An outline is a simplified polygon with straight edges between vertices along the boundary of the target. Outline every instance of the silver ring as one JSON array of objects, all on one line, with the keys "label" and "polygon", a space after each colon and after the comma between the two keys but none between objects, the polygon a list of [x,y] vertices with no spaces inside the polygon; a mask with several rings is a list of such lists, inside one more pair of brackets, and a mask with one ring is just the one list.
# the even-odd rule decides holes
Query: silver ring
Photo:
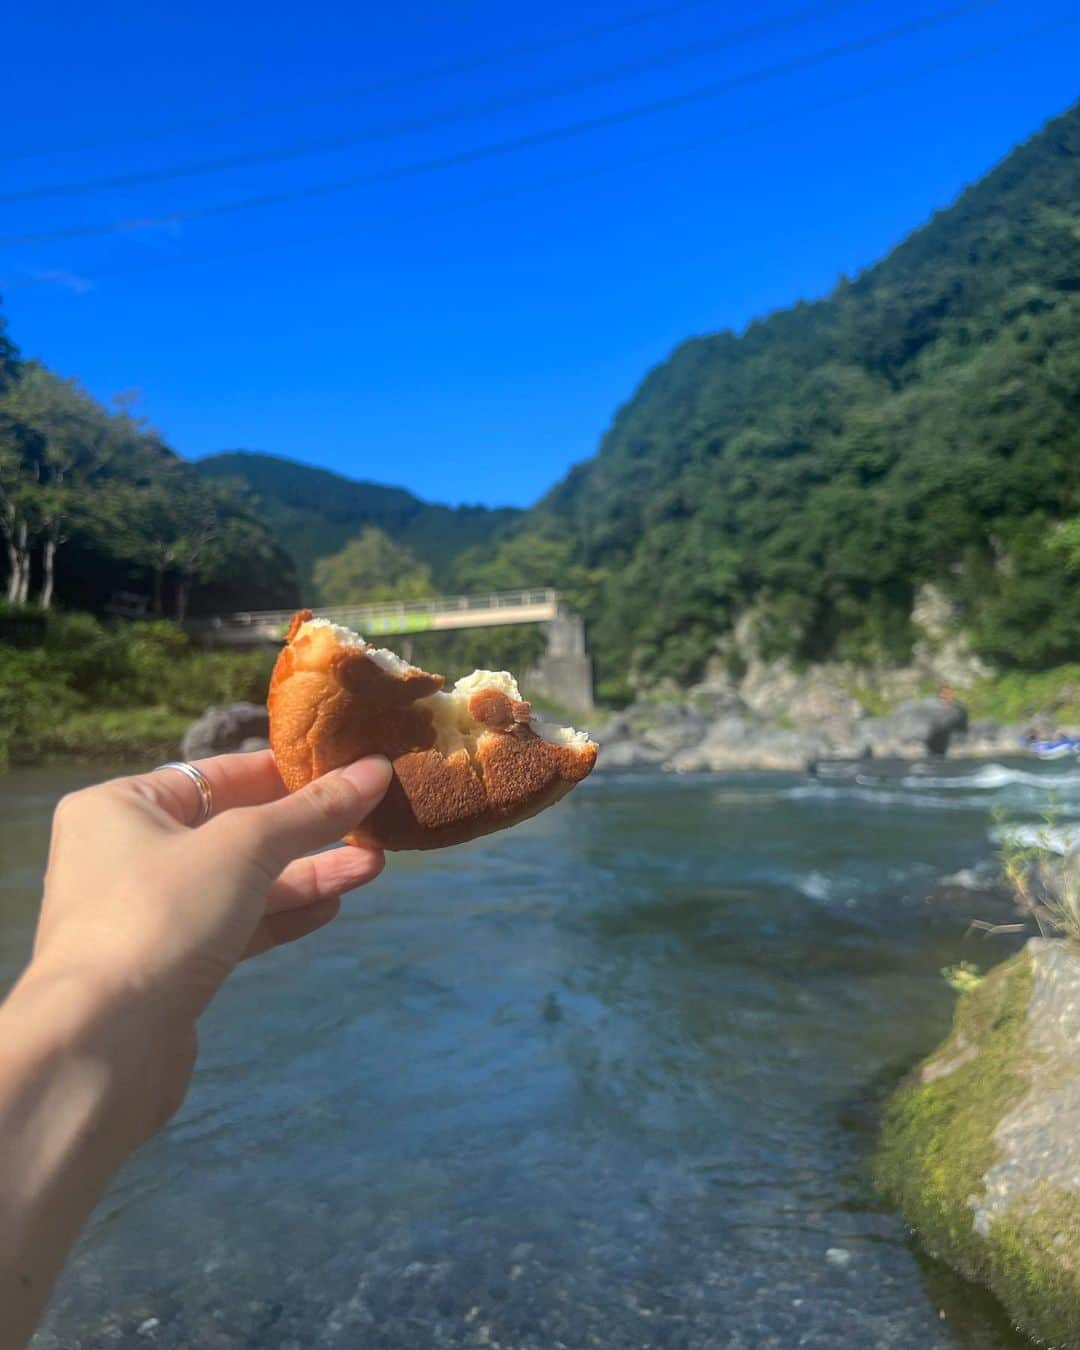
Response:
[{"label": "silver ring", "polygon": [[201,806],[198,817],[193,824],[193,828],[201,825],[209,819],[213,811],[213,791],[210,782],[204,773],[192,764],[182,761],[172,761],[157,766],[152,772],[157,772],[170,769],[179,771],[194,783],[199,793]]}]

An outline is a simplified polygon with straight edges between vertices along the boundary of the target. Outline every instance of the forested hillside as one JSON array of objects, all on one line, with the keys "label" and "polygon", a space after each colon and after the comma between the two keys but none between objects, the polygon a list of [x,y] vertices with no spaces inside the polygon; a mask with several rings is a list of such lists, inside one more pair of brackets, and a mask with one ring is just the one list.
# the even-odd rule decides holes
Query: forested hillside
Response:
[{"label": "forested hillside", "polygon": [[922,581],[936,580],[950,591],[977,648],[999,664],[1034,668],[1080,656],[1080,583],[1076,517],[1080,516],[1080,109],[1074,106],[874,267],[828,296],[755,322],[741,335],[725,332],[688,341],[649,375],[615,418],[594,459],[572,470],[496,552],[474,553],[460,565],[474,584],[552,582],[568,586],[590,613],[593,652],[609,682],[626,671],[691,679],[740,613],[753,605],[769,647],[797,657],[903,660],[909,647],[911,598]]},{"label": "forested hillside", "polygon": [[354,481],[328,471],[265,455],[233,451],[193,464],[178,457],[156,432],[125,407],[105,408],[72,380],[62,378],[36,362],[21,361],[0,320],[0,539],[4,546],[5,599],[19,606],[28,602],[104,611],[124,595],[145,604],[148,613],[175,616],[318,602],[320,595],[313,582],[315,563],[335,556],[374,527],[430,578],[430,591],[454,586],[453,559],[471,546],[494,541],[520,512],[428,504],[403,489]]},{"label": "forested hillside", "polygon": [[0,326],[0,535],[6,564],[4,594],[8,603],[104,610],[117,603],[183,619],[189,613],[290,604],[298,597],[293,562],[259,518],[248,495],[231,486],[202,481],[156,434],[127,408],[106,409],[71,380],[63,379],[36,362],[22,362]]},{"label": "forested hillside", "polygon": [[934,581],[949,593],[976,649],[1000,666],[1034,670],[1080,657],[1080,107],[1053,122],[864,275],[840,282],[828,298],[771,315],[745,329],[689,340],[650,374],[616,416],[594,459],[578,466],[529,513],[429,505],[402,489],[361,482],[283,459],[234,451],[190,466],[123,407],[108,412],[77,387],[19,356],[0,331],[0,529],[6,549],[8,599],[52,599],[98,610],[117,589],[141,592],[167,613],[291,604],[302,597],[345,599],[404,577],[415,592],[557,584],[590,620],[590,644],[607,689],[669,675],[692,680],[749,609],[766,650],[804,660],[845,657],[865,662],[903,662],[911,646],[911,603],[922,582]]},{"label": "forested hillside", "polygon": [[295,561],[305,595],[309,594],[316,561],[337,553],[367,527],[378,528],[431,569],[436,589],[448,589],[450,564],[459,553],[474,545],[491,542],[521,514],[515,510],[465,506],[454,508],[425,502],[404,489],[351,479],[327,470],[270,455],[235,450],[201,460],[195,467],[203,480],[236,483],[251,493],[261,517]]}]

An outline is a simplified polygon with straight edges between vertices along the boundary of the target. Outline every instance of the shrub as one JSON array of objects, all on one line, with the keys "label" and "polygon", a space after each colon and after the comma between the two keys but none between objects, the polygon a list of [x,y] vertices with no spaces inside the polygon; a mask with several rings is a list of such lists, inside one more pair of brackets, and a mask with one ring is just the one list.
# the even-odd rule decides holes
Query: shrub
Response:
[{"label": "shrub", "polygon": [[41,649],[25,651],[9,646],[0,646],[0,765],[5,765],[10,759],[30,759],[40,752],[49,729],[78,705],[78,699],[50,660],[48,653]]},{"label": "shrub", "polygon": [[1080,724],[1080,664],[1073,663],[1034,673],[1015,671],[988,677],[976,682],[963,697],[973,717],[990,717],[1002,722],[1026,721],[1041,713],[1050,714],[1062,724]]},{"label": "shrub", "polygon": [[36,639],[31,646],[0,641],[0,768],[12,759],[26,762],[50,751],[94,752],[96,748],[123,752],[153,745],[175,745],[184,725],[211,704],[264,699],[274,656],[273,651],[235,652],[201,650],[173,623],[158,621],[104,623],[85,613],[37,612],[41,620],[23,631]]},{"label": "shrub", "polygon": [[1034,920],[1043,936],[1061,936],[1080,943],[1080,856],[1075,852],[1062,852],[1054,833],[1055,823],[1052,812],[1046,819],[1044,826],[1031,837],[1005,829],[1003,846],[999,854],[1005,878],[1013,893],[1018,911],[1026,918]]}]

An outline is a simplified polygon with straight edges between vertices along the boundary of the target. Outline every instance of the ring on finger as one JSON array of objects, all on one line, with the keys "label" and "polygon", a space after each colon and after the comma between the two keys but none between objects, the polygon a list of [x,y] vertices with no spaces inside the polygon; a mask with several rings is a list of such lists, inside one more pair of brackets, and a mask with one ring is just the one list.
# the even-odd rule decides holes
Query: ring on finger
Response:
[{"label": "ring on finger", "polygon": [[198,790],[200,801],[199,813],[193,824],[193,828],[201,825],[209,819],[213,812],[213,791],[210,781],[202,771],[192,764],[184,761],[170,761],[157,766],[153,771],[175,770],[183,774],[192,781]]}]

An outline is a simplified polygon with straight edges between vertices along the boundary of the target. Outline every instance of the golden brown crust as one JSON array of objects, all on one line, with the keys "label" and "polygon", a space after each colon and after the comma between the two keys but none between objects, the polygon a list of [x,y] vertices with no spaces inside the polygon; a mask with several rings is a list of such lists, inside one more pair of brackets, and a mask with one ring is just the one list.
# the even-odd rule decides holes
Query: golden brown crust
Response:
[{"label": "golden brown crust", "polygon": [[388,849],[426,849],[459,843],[523,820],[557,801],[594,768],[598,747],[555,745],[536,735],[529,725],[529,706],[492,687],[478,689],[469,699],[469,716],[483,727],[471,756],[466,747],[445,755],[436,748],[436,726],[430,708],[422,702],[441,689],[444,678],[412,668],[393,674],[370,657],[370,644],[343,645],[329,628],[300,630],[311,614],[303,610],[294,617],[271,679],[268,699],[271,743],[283,781],[292,792],[324,773],[368,754],[381,753],[391,759],[395,774],[386,797],[370,818],[346,837],[349,842],[376,844]]}]

